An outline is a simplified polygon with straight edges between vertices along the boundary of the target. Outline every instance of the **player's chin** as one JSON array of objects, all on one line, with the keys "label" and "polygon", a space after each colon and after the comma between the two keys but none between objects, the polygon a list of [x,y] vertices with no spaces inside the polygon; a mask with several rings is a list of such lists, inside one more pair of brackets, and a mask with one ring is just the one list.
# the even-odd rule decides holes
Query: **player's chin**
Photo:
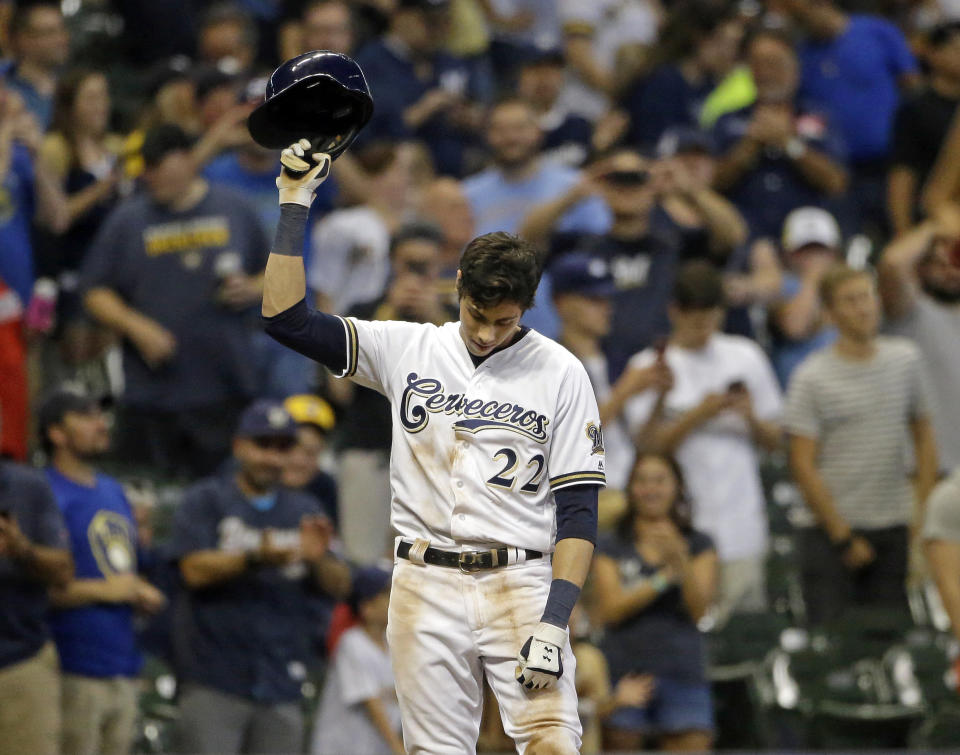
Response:
[{"label": "player's chin", "polygon": [[469,350],[474,356],[481,357],[487,356],[493,351],[497,344],[492,344],[488,346],[484,346],[471,339],[468,345]]}]

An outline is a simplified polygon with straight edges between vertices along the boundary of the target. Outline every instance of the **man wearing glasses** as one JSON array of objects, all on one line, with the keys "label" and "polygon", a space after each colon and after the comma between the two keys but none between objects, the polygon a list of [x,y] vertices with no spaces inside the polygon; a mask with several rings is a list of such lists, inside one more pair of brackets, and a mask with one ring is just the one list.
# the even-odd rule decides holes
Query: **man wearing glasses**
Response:
[{"label": "man wearing glasses", "polygon": [[181,679],[179,732],[181,751],[195,753],[298,752],[304,735],[299,696],[310,652],[307,633],[302,631],[305,597],[324,586],[329,543],[334,529],[312,496],[280,486],[288,452],[295,442],[298,426],[281,404],[261,399],[248,407],[241,417],[232,442],[236,473],[204,479],[187,490],[175,516],[173,541],[178,547],[179,568],[187,591],[187,609],[176,646],[183,657],[177,659]]}]

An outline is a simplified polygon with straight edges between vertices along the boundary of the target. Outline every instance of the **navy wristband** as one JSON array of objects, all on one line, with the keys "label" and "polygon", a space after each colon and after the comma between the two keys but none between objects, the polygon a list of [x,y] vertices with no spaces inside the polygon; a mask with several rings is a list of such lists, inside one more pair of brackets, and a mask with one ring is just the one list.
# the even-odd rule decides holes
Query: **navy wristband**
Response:
[{"label": "navy wristband", "polygon": [[271,253],[287,256],[302,257],[306,230],[306,224],[309,208],[293,203],[280,204],[280,219],[278,223],[274,242]]},{"label": "navy wristband", "polygon": [[578,599],[581,589],[573,583],[564,579],[553,579],[543,615],[540,621],[562,628],[566,628],[569,622],[572,611]]}]

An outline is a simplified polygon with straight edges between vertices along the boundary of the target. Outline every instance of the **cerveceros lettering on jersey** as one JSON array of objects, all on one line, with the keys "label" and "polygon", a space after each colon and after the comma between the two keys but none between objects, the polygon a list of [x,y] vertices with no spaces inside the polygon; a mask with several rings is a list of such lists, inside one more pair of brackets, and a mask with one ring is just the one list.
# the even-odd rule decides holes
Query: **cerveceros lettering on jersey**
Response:
[{"label": "cerveceros lettering on jersey", "polygon": [[[551,420],[543,414],[514,403],[472,398],[464,394],[456,393],[446,394],[442,382],[434,378],[422,377],[412,371],[407,377],[407,386],[402,393],[399,410],[402,425],[410,433],[420,432],[429,424],[430,413],[454,414],[465,418],[454,423],[455,431],[473,434],[486,430],[509,430],[544,444],[548,438],[546,429]],[[416,401],[416,397],[423,397],[426,401]]]}]

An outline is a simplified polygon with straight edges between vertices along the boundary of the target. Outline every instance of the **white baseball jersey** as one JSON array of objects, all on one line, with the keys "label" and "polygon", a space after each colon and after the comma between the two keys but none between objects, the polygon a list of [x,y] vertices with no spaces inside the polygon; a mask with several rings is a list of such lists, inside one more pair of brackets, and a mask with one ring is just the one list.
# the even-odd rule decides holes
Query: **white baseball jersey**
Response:
[{"label": "white baseball jersey", "polygon": [[392,404],[393,432],[391,463],[391,524],[404,538],[425,538],[438,547],[506,545],[552,553],[556,531],[554,491],[577,484],[605,484],[603,443],[597,404],[583,364],[561,346],[532,330],[511,346],[491,355],[475,368],[456,322],[441,325],[394,322],[371,322],[342,317],[347,333],[347,367],[343,375],[385,394]]}]

